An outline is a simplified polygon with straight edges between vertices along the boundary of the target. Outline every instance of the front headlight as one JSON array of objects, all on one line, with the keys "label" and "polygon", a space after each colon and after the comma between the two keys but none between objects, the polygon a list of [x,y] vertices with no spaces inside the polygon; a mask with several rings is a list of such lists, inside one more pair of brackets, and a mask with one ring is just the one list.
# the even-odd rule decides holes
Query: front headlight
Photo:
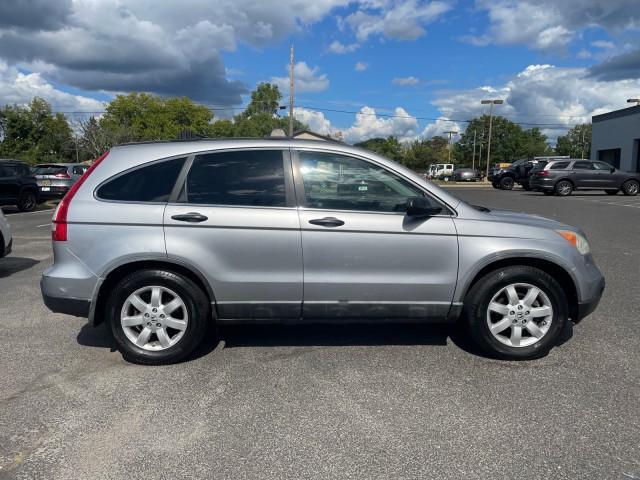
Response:
[{"label": "front headlight", "polygon": [[588,243],[585,237],[577,233],[572,231],[562,230],[556,230],[559,234],[579,251],[582,255],[586,255],[590,252],[590,248]]}]

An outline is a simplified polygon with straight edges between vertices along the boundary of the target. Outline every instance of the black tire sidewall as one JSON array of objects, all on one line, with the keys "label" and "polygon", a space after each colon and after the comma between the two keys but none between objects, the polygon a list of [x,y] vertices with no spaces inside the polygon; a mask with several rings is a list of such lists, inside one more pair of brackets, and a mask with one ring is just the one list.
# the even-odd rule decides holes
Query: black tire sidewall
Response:
[{"label": "black tire sidewall", "polygon": [[[37,198],[34,192],[29,191],[25,191],[20,194],[17,205],[18,209],[23,212],[28,212],[32,211],[36,208],[37,202]],[[30,208],[25,207],[25,203],[28,197],[32,197],[33,201]]]},{"label": "black tire sidewall", "polygon": [[[504,359],[521,360],[538,358],[547,354],[550,349],[557,344],[568,318],[568,309],[567,300],[562,288],[552,277],[541,270],[531,267],[507,267],[493,271],[485,276],[476,283],[465,299],[464,315],[470,335],[479,347],[492,357]],[[554,312],[551,327],[545,336],[539,342],[527,347],[511,347],[500,342],[492,335],[487,324],[486,317],[487,308],[492,297],[503,287],[515,283],[529,283],[543,290],[551,302]]]},{"label": "black tire sidewall", "polygon": [[[211,322],[210,305],[206,296],[198,286],[190,280],[176,273],[162,270],[143,270],[131,274],[126,277],[114,288],[106,306],[106,317],[115,340],[124,358],[131,362],[150,365],[174,363],[183,360],[193,352],[203,340],[207,331],[207,326]],[[157,351],[151,351],[145,350],[133,344],[126,336],[120,323],[120,312],[125,301],[131,293],[143,287],[154,285],[163,286],[172,290],[178,294],[184,302],[189,316],[189,320],[187,328],[182,339],[173,346],[165,350]]]}]

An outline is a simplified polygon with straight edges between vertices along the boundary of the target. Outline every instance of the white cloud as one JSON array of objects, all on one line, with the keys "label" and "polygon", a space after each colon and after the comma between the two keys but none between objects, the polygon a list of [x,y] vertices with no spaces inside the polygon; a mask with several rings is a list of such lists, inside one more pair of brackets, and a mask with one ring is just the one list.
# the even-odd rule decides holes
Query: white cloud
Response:
[{"label": "white cloud", "polygon": [[369,66],[370,65],[364,62],[357,62],[354,67],[354,70],[358,72],[362,72],[368,69]]},{"label": "white cloud", "polygon": [[568,1],[546,0],[476,0],[476,9],[488,12],[490,26],[487,31],[478,35],[463,38],[474,45],[503,44],[524,44],[532,48],[542,50],[563,49],[584,30],[597,25],[613,34],[640,26],[640,11],[637,0],[612,0],[605,2],[601,0],[574,0]]},{"label": "white cloud", "polygon": [[[296,92],[302,93],[307,92],[318,92],[326,90],[329,86],[329,80],[326,74],[320,73],[320,69],[316,66],[312,68],[307,65],[303,60],[295,64],[294,69],[294,79]],[[271,82],[276,84],[283,93],[289,90],[289,76],[285,77],[272,77]],[[287,66],[284,68],[288,71],[289,67]]]},{"label": "white cloud", "polygon": [[413,76],[409,76],[407,77],[398,77],[393,79],[392,82],[394,85],[403,86],[414,86],[416,85],[420,82],[419,79]]},{"label": "white cloud", "polygon": [[395,136],[402,140],[409,140],[417,137],[419,127],[417,119],[413,117],[405,110],[401,107],[394,108],[393,117],[382,117],[377,115],[375,109],[364,105],[356,116],[355,122],[348,128],[342,131],[344,139],[350,143],[360,142],[370,138],[381,137]]},{"label": "white cloud", "polygon": [[[538,126],[553,140],[576,123],[589,122],[594,115],[626,107],[625,100],[640,90],[640,80],[599,81],[588,76],[590,71],[585,68],[563,68],[550,65],[531,65],[502,85],[493,87],[486,86],[468,90],[442,91],[439,98],[433,102],[439,109],[443,117],[456,120],[467,120],[488,112],[487,107],[480,104],[480,100],[488,98],[504,98],[505,104],[494,107],[494,113],[505,116],[518,123],[527,123],[548,124]],[[438,129],[438,124],[427,125],[426,133],[431,134]],[[525,129],[533,125],[523,125]]]},{"label": "white cloud", "polygon": [[614,43],[610,41],[598,40],[599,41],[595,41],[591,42],[591,45],[597,48],[604,49],[606,50],[615,48],[615,44]]},{"label": "white cloud", "polygon": [[416,0],[403,0],[399,1],[383,0],[377,1],[361,1],[360,9],[346,17],[345,21],[355,33],[358,41],[364,42],[372,35],[382,35],[389,38],[400,40],[414,40],[422,36],[426,33],[424,26],[436,20],[452,8],[449,2],[435,0],[424,2]]},{"label": "white cloud", "polygon": [[75,95],[59,90],[42,78],[39,73],[22,73],[16,68],[8,65],[0,60],[0,104],[16,104],[21,105],[28,104],[36,96],[43,98],[53,107],[54,111],[75,112],[84,111],[99,112],[104,109],[103,103],[91,98],[79,95]]},{"label": "white cloud", "polygon": [[326,118],[322,112],[315,111],[304,108],[296,107],[298,108],[294,108],[294,116],[296,119],[309,126],[309,129],[322,135],[328,135],[332,133],[332,129],[331,122]]},{"label": "white cloud", "polygon": [[332,42],[329,46],[328,51],[332,53],[340,54],[344,54],[353,52],[358,49],[360,45],[358,43],[346,44],[346,45],[336,40]]}]

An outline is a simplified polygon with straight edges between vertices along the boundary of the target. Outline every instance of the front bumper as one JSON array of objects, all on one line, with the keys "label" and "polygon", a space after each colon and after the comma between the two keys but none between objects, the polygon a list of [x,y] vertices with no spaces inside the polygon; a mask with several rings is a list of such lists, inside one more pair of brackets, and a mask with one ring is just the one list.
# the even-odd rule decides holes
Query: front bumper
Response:
[{"label": "front bumper", "polygon": [[578,302],[577,316],[574,320],[575,323],[577,323],[595,311],[602,297],[605,287],[605,279],[601,275],[601,277],[596,288],[595,294],[590,298],[584,301]]}]

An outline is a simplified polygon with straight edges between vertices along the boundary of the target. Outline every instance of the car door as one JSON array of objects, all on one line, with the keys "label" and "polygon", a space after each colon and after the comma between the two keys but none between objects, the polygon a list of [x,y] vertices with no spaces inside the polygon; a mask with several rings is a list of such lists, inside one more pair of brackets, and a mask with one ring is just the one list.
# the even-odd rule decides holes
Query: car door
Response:
[{"label": "car door", "polygon": [[[444,319],[449,312],[456,282],[458,263],[458,244],[451,210],[410,182],[388,169],[367,159],[319,150],[299,149],[293,152],[296,191],[302,236],[304,275],[303,319],[364,318],[409,319]],[[443,207],[440,214],[423,218],[408,217],[405,212],[407,197],[423,196],[435,206]]]},{"label": "car door", "polygon": [[571,172],[570,171],[571,178],[576,188],[594,188],[594,184],[596,183],[592,162],[584,160],[585,161],[579,160],[574,162]]},{"label": "car door", "polygon": [[220,151],[198,154],[189,159],[181,193],[166,207],[164,219],[167,256],[197,267],[209,282],[214,293],[219,319],[265,319],[300,318],[302,297],[302,256],[299,221],[295,205],[289,153],[286,149],[245,149]]},{"label": "car door", "polygon": [[612,166],[604,162],[597,161],[593,162],[595,183],[597,183],[597,188],[612,189],[618,188],[620,187],[615,170]]},{"label": "car door", "polygon": [[17,175],[16,165],[7,163],[8,164],[0,164],[0,201],[7,202],[12,202],[17,199],[19,187],[18,183],[19,181]]}]

